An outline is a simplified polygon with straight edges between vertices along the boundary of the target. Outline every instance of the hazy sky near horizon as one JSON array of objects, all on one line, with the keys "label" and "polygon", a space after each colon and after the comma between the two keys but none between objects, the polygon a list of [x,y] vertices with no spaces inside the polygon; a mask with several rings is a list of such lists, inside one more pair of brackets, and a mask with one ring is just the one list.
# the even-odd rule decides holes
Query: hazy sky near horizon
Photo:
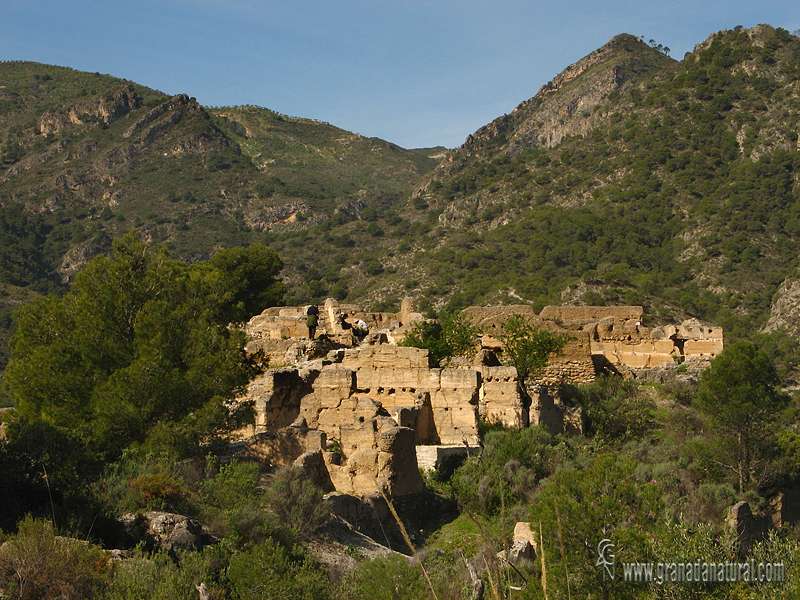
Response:
[{"label": "hazy sky near horizon", "polygon": [[621,33],[633,34],[671,48],[670,56],[679,60],[712,33],[740,25],[748,28],[763,22],[792,31],[800,29],[799,0],[614,0],[610,1],[476,0],[113,0],[0,0],[0,60],[27,60],[113,75],[171,94],[186,93],[207,106],[259,105],[287,115],[316,119],[368,137],[379,137],[407,148],[460,145],[469,134],[528,99],[561,71]]}]

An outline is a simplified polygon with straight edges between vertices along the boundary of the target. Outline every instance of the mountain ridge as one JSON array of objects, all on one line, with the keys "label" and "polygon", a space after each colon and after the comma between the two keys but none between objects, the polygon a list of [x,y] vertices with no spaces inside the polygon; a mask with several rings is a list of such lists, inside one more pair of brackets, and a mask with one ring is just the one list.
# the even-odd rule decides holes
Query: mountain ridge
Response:
[{"label": "mountain ridge", "polygon": [[[377,307],[396,306],[402,296],[413,296],[423,311],[485,303],[641,304],[652,322],[694,317],[722,324],[732,337],[773,336],[777,324],[797,339],[800,319],[778,299],[800,278],[796,256],[800,248],[798,113],[798,39],[785,31],[764,25],[714,33],[679,61],[625,33],[564,70],[513,110],[476,131],[457,149],[404,150],[390,142],[360,136],[311,119],[297,119],[256,107],[201,107],[189,97],[172,98],[125,81],[88,74],[65,76],[40,65],[16,65],[18,83],[40,106],[23,116],[26,95],[5,88],[0,99],[0,140],[6,180],[0,193],[2,211],[25,199],[21,216],[9,213],[5,221],[26,232],[33,251],[14,254],[20,276],[5,278],[13,285],[31,285],[44,264],[61,280],[109,245],[111,237],[136,226],[148,240],[164,243],[181,259],[204,259],[217,247],[261,241],[274,247],[286,262],[287,304],[301,304],[329,296]],[[99,108],[113,86],[123,107],[133,106],[125,85],[139,95],[138,108],[112,120],[97,111],[94,120],[79,116],[88,95]],[[120,172],[116,180],[97,178],[105,163],[91,160],[100,155]],[[11,176],[12,168],[33,156],[42,162]],[[141,119],[162,109],[146,124]]]}]

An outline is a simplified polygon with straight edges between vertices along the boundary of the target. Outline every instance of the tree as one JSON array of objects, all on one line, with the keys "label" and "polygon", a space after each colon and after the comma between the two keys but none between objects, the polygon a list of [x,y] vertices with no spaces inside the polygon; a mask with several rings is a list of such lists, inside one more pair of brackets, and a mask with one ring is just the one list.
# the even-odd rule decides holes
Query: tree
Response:
[{"label": "tree", "polygon": [[466,356],[475,350],[479,329],[461,312],[442,313],[437,321],[421,321],[414,323],[400,345],[410,347],[429,349],[431,360],[437,366],[443,359],[455,356]]},{"label": "tree", "polygon": [[503,325],[503,331],[499,337],[511,364],[516,368],[521,387],[525,389],[527,381],[543,370],[546,366],[550,355],[561,351],[571,337],[566,334],[556,334],[540,328],[528,317],[524,315],[511,315]]},{"label": "tree", "polygon": [[[6,373],[8,389],[22,417],[42,420],[77,433],[96,458],[113,459],[132,443],[159,442],[173,447],[190,445],[205,437],[237,426],[224,404],[249,380],[252,369],[243,352],[244,334],[239,328],[229,327],[228,317],[255,298],[263,298],[265,278],[251,276],[260,271],[251,264],[259,257],[276,258],[260,250],[248,250],[241,261],[218,259],[219,268],[211,264],[188,265],[169,259],[164,248],[144,244],[134,232],[115,242],[112,257],[97,257],[76,278],[69,292],[63,297],[47,297],[22,307],[17,316],[17,331],[10,343],[12,354]],[[266,272],[274,272],[281,261],[273,261]],[[236,280],[237,266],[244,266],[242,279]]]},{"label": "tree", "polygon": [[741,494],[750,477],[752,469],[759,456],[759,449],[763,441],[771,434],[768,424],[788,405],[789,397],[777,388],[779,381],[777,373],[767,354],[748,342],[738,341],[726,347],[723,352],[711,361],[710,367],[702,373],[694,405],[709,418],[723,442],[729,442],[730,451],[729,462],[724,464],[738,475],[738,487]]},{"label": "tree", "polygon": [[224,297],[223,306],[224,315],[229,321],[238,322],[247,320],[254,315],[261,313],[267,307],[280,305],[286,289],[285,283],[276,278],[285,265],[274,250],[261,244],[252,244],[247,247],[232,248],[218,250],[211,258],[210,265],[221,272],[221,291]]}]

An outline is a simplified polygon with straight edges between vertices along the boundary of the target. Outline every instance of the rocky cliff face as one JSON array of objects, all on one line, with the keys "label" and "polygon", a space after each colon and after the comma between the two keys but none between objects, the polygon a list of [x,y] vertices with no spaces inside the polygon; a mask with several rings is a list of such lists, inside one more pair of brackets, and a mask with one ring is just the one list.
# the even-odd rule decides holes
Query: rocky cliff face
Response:
[{"label": "rocky cliff face", "polygon": [[469,136],[462,147],[454,151],[432,176],[431,182],[457,170],[464,161],[485,160],[499,154],[515,156],[529,148],[553,148],[567,136],[586,135],[607,115],[595,112],[595,108],[612,94],[626,86],[632,86],[676,62],[632,35],[622,34],[614,38],[605,45],[568,67],[548,83],[541,87],[534,97],[521,103],[513,112],[496,119]]},{"label": "rocky cliff face", "polygon": [[[603,115],[594,114],[594,109],[612,93],[619,90],[627,84],[634,85],[642,79],[674,62],[666,56],[647,47],[644,43],[630,35],[623,34],[615,37],[607,44],[568,67],[548,83],[541,87],[534,97],[522,103],[509,115],[500,118],[468,137],[463,148],[472,151],[492,145],[498,138],[502,138],[502,150],[513,157],[528,148],[537,147],[553,148],[566,136],[587,135]],[[651,64],[643,63],[637,51],[648,53]]]},{"label": "rocky cliff face", "polygon": [[39,118],[39,131],[41,135],[57,135],[71,125],[81,125],[99,121],[108,124],[140,108],[141,100],[130,85],[125,85],[100,97],[82,98],[69,107],[58,112],[44,112]]}]

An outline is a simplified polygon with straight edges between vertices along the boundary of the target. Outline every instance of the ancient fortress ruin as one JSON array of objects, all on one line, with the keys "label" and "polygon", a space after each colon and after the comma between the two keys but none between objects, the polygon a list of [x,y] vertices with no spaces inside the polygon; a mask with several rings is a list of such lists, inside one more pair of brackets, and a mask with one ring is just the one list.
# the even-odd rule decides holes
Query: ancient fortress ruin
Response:
[{"label": "ancient fortress ruin", "polygon": [[[479,447],[478,424],[481,420],[516,428],[542,424],[554,433],[580,433],[584,427],[582,409],[563,406],[557,393],[560,383],[588,384],[602,371],[618,372],[628,377],[664,378],[678,369],[700,371],[723,347],[723,330],[691,320],[675,326],[643,327],[641,307],[545,307],[538,315],[528,306],[471,307],[463,311],[481,331],[473,358],[456,359],[444,366],[432,365],[428,351],[399,345],[411,325],[424,317],[413,311],[410,301],[403,301],[400,313],[372,313],[328,299],[321,308],[316,340],[309,340],[304,307],[271,308],[252,318],[245,328],[251,340],[246,351],[262,355],[270,367],[250,384],[241,400],[255,403],[256,425],[240,433],[246,441],[243,453],[276,466],[295,464],[302,466],[324,489],[359,496],[375,493],[378,488],[395,497],[422,491],[423,483],[418,468],[431,469],[449,454],[473,451]],[[569,334],[570,340],[560,355],[552,357],[546,370],[522,391],[514,368],[502,364],[502,346],[497,337],[506,319],[513,314],[524,314],[546,330]],[[342,314],[367,322],[370,332],[364,337],[341,325]]]}]

